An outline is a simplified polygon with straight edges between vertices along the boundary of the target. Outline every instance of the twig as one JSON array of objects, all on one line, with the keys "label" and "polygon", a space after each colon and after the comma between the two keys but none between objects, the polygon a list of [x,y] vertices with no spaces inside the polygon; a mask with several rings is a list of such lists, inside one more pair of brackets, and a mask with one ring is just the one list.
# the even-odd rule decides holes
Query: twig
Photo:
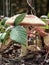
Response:
[{"label": "twig", "polygon": [[49,51],[48,51],[43,62],[42,61],[41,65],[45,65],[44,64],[48,56],[49,52]]},{"label": "twig", "polygon": [[[33,10],[34,15],[36,15],[36,12],[34,6],[33,8],[31,4],[32,0],[27,0],[28,5],[30,6],[32,10],[31,13],[32,13]],[[34,4],[34,0],[33,0],[33,2]]]}]

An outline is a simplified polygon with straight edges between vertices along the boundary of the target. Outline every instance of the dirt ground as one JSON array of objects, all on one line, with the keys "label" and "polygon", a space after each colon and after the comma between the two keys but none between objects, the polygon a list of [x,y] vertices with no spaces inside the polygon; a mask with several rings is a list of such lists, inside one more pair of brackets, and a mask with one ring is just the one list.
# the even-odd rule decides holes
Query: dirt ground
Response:
[{"label": "dirt ground", "polygon": [[[43,50],[39,52],[29,52],[26,56],[22,57],[18,57],[20,53],[19,51],[18,53],[18,49],[16,50],[15,46],[13,50],[13,48],[8,49],[1,54],[0,52],[0,65],[49,65],[49,55],[47,56],[47,54],[46,50]],[[47,57],[46,59],[46,55]],[[19,50],[20,50],[20,49],[19,48]]]}]

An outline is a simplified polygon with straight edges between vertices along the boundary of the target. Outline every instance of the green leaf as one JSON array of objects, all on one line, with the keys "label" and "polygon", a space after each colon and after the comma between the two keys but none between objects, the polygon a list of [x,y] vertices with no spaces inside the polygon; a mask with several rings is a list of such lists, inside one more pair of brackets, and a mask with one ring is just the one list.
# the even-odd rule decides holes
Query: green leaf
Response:
[{"label": "green leaf", "polygon": [[49,12],[47,16],[49,19]]},{"label": "green leaf", "polygon": [[15,26],[19,24],[20,24],[20,21],[21,23],[24,18],[26,14],[27,13],[23,13],[21,14],[17,17],[16,18],[14,22],[14,24]]},{"label": "green leaf", "polygon": [[10,34],[10,38],[15,41],[21,44],[25,45],[25,44],[27,40],[27,34],[25,28],[21,26],[15,26],[17,27],[13,28]]},{"label": "green leaf", "polygon": [[43,20],[46,24],[46,25],[41,28],[48,29],[49,29],[49,24],[48,26],[47,21],[46,19],[42,19],[42,22]]},{"label": "green leaf", "polygon": [[0,33],[0,41],[5,44],[6,40],[9,38],[10,30],[7,31],[3,33]]},{"label": "green leaf", "polygon": [[3,42],[5,38],[6,34],[7,33],[1,33],[0,36],[0,42],[4,43]]},{"label": "green leaf", "polygon": [[9,37],[10,33],[11,30],[9,30],[5,32],[3,36],[5,37],[2,37],[4,45],[6,41]]},{"label": "green leaf", "polygon": [[6,34],[7,33],[2,33],[1,39],[3,40],[5,38]]},{"label": "green leaf", "polygon": [[0,41],[1,43],[1,39],[2,33],[0,33]]},{"label": "green leaf", "polygon": [[7,19],[8,20],[10,18],[6,17],[2,19],[1,24],[4,25]]},{"label": "green leaf", "polygon": [[0,33],[0,41],[1,41],[5,38],[6,34],[7,33]]}]

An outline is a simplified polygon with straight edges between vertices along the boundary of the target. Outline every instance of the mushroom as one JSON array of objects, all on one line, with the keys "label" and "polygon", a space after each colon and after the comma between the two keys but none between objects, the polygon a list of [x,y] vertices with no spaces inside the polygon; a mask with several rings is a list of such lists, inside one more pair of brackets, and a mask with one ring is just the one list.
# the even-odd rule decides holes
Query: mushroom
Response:
[{"label": "mushroom", "polygon": [[[32,15],[26,15],[22,22],[21,21],[20,25],[27,25],[38,26],[42,26],[46,25],[43,21],[36,16]],[[13,16],[9,19],[7,20],[5,24],[8,24],[13,25],[14,23],[14,19],[15,21],[16,17],[20,15],[20,14]]]},{"label": "mushroom", "polygon": [[[44,32],[45,31],[38,27],[43,26],[47,25],[41,20],[41,19],[34,15],[26,15],[25,17],[19,25],[26,26],[28,27],[29,26],[37,27],[35,29],[40,32],[42,32],[40,34],[42,35],[43,33],[43,36],[48,35]],[[15,25],[14,24],[14,22],[17,16],[21,15],[19,14],[17,15],[15,15],[8,19],[5,24]],[[40,29],[41,29],[41,30],[40,31]]]},{"label": "mushroom", "polygon": [[[41,20],[41,19],[34,15],[26,15],[25,17],[19,25],[25,26],[29,27],[27,26],[33,26],[36,31],[39,32],[40,35],[42,36],[46,36],[47,35],[45,31],[44,33],[44,30],[38,27],[43,26],[47,25]],[[6,21],[6,24],[14,25],[14,22],[17,16],[21,15],[19,14],[17,15],[15,15],[11,17],[11,18]],[[29,35],[31,35],[30,33]]]},{"label": "mushroom", "polygon": [[20,24],[21,25],[27,25],[38,26],[42,26],[46,25],[41,19],[36,16],[32,15],[26,15],[24,19]]},{"label": "mushroom", "polygon": [[[43,30],[40,30],[41,28],[39,28],[40,26],[45,26],[46,24],[41,19],[36,16],[33,15],[26,15],[22,21],[19,25],[22,25],[22,26],[32,26],[35,27],[34,29],[35,29],[36,31],[41,32],[42,35],[44,34],[45,37],[46,33],[43,33],[44,31]],[[14,22],[17,16],[19,16],[20,14],[13,16],[7,20],[5,24],[10,24],[10,25],[14,25]],[[42,31],[42,32],[41,32]],[[23,48],[24,48],[24,47]]]}]

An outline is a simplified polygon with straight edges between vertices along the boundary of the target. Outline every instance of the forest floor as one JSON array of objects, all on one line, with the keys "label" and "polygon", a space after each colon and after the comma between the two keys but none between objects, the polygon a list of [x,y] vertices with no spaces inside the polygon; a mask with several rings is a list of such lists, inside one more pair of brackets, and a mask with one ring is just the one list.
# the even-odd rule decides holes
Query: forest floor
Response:
[{"label": "forest floor", "polygon": [[[12,45],[10,48],[6,50],[2,53],[0,53],[0,65],[49,65],[49,55],[47,56],[47,54],[46,50],[43,50],[39,52],[28,52],[28,54],[26,56],[22,57],[18,57],[20,53],[19,51],[20,49],[18,51],[17,47],[14,47],[13,49]],[[46,55],[47,57],[46,59]]]}]

